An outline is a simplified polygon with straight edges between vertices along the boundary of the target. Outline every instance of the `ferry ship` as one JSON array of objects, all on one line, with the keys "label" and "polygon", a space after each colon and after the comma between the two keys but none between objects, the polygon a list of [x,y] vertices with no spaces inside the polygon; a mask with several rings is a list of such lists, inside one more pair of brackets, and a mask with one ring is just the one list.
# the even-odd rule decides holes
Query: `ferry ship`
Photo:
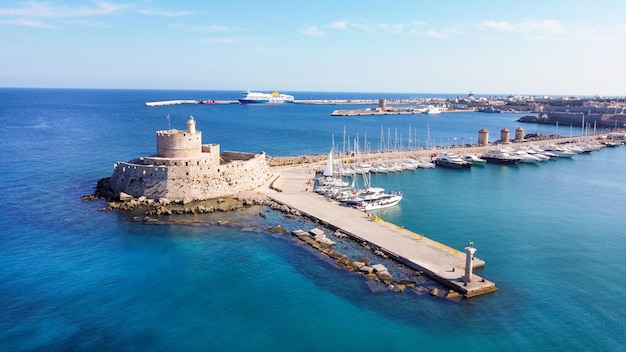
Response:
[{"label": "ferry ship", "polygon": [[266,93],[246,91],[242,95],[241,99],[238,99],[239,103],[243,104],[262,103],[294,103],[294,97],[290,95],[282,94],[278,92]]}]

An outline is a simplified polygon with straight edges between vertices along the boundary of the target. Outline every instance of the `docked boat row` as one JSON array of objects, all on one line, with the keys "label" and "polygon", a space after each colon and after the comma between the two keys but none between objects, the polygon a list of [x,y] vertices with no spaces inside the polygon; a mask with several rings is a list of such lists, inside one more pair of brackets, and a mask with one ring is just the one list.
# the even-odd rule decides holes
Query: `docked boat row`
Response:
[{"label": "docked boat row", "polygon": [[363,189],[356,185],[357,175],[352,176],[352,183],[346,182],[343,178],[324,176],[323,174],[316,178],[314,191],[328,198],[335,199],[344,205],[353,207],[363,211],[370,211],[395,206],[403,199],[402,193],[398,191],[386,192],[385,189],[378,187],[371,187],[369,178],[369,174],[362,175],[364,182]]},{"label": "docked boat row", "polygon": [[550,145],[541,147],[535,146],[525,146],[515,149],[508,147],[494,149],[482,155],[481,158],[486,160],[487,163],[506,165],[511,165],[523,163],[536,163],[558,158],[571,158],[578,154],[589,153],[607,146],[600,143],[583,143],[585,144],[555,145]]},{"label": "docked boat row", "polygon": [[487,163],[502,165],[512,165],[528,163],[537,163],[552,159],[561,158],[571,158],[578,154],[585,153],[589,153],[607,146],[612,146],[619,145],[619,143],[599,143],[587,142],[589,143],[572,144],[550,145],[541,147],[535,146],[521,146],[515,149],[509,146],[504,146],[499,148],[495,148],[479,156],[472,154],[466,154],[461,156],[448,152],[441,154],[434,154],[431,156],[437,166],[458,169],[469,168],[474,165],[483,165]]},{"label": "docked boat row", "polygon": [[[402,193],[398,191],[391,192],[387,192],[382,188],[371,186],[371,175],[370,171],[376,166],[365,163],[357,164],[360,172],[356,172],[354,168],[351,173],[346,172],[346,169],[338,166],[342,164],[336,165],[333,160],[333,154],[332,150],[329,154],[326,166],[322,173],[315,180],[314,191],[327,197],[334,199],[347,206],[351,206],[363,211],[370,211],[395,206],[402,200]],[[346,181],[348,178],[351,182]],[[359,180],[362,180],[359,185]]]}]

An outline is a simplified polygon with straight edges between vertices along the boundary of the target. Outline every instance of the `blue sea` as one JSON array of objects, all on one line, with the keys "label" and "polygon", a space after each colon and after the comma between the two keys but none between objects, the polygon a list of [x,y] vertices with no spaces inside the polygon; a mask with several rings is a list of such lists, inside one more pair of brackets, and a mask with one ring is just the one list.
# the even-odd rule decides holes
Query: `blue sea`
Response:
[{"label": "blue sea", "polygon": [[[331,117],[332,110],[363,107],[322,105],[187,105],[145,107],[147,101],[182,99],[238,99],[240,91],[212,91],[37,89],[3,89],[0,97],[0,351],[416,351],[427,350],[450,351],[622,351],[626,349],[626,311],[623,307],[626,270],[626,182],[626,147],[616,147],[534,165],[475,167],[469,170],[432,169],[373,176],[374,185],[404,192],[401,205],[377,212],[381,218],[461,250],[471,239],[487,266],[478,273],[497,284],[498,292],[457,302],[408,291],[401,293],[375,287],[358,275],[344,271],[288,236],[267,230],[278,224],[289,230],[312,228],[315,224],[257,207],[246,211],[190,216],[184,224],[134,222],[128,213],[101,210],[105,201],[82,202],[81,196],[91,194],[98,180],[111,175],[114,162],[156,153],[155,131],[170,128],[184,129],[187,116],[194,115],[204,143],[220,143],[222,150],[265,152],[273,156],[329,153],[333,140],[340,150],[357,137],[363,148],[377,149],[382,139],[399,148],[410,143],[445,145],[475,142],[481,128],[489,129],[492,141],[499,138],[499,130],[523,127],[527,133],[581,135],[580,127],[519,124],[517,114],[445,113],[438,115]],[[430,94],[289,92],[299,99],[397,99],[435,96]],[[230,226],[215,226],[215,222],[227,218]]]}]

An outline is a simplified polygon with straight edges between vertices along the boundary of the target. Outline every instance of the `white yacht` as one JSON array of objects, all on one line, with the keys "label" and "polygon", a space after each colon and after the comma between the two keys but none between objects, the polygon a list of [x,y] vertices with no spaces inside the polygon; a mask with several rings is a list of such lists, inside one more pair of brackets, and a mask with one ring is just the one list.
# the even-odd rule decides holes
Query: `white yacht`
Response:
[{"label": "white yacht", "polygon": [[487,153],[482,155],[481,158],[486,160],[487,163],[503,165],[517,165],[520,161],[519,157],[511,156],[507,151],[495,149]]},{"label": "white yacht", "polygon": [[374,210],[393,206],[398,204],[402,199],[402,194],[399,192],[386,193],[383,188],[369,187],[359,192],[356,192],[353,196],[343,202],[347,205],[353,206],[360,210],[365,211]]},{"label": "white yacht", "polygon": [[469,162],[473,165],[484,165],[486,162],[486,160],[482,159],[477,156],[473,154],[467,154],[463,156],[463,158],[464,160]]},{"label": "white yacht", "polygon": [[398,204],[402,199],[402,193],[385,193],[376,199],[369,201],[364,201],[358,204],[357,207],[359,209],[365,211],[375,210],[394,206]]},{"label": "white yacht", "polygon": [[577,154],[573,152],[557,146],[545,146],[543,149],[548,152],[550,152],[561,158],[570,158]]},{"label": "white yacht", "polygon": [[522,163],[536,163],[544,160],[534,155],[532,155],[522,150],[516,150],[512,152],[509,155],[519,158],[521,164]]},{"label": "white yacht", "polygon": [[470,168],[472,165],[472,163],[464,160],[458,156],[453,154],[443,154],[438,156],[435,160],[435,165],[450,168],[457,168],[455,169],[464,168]]}]

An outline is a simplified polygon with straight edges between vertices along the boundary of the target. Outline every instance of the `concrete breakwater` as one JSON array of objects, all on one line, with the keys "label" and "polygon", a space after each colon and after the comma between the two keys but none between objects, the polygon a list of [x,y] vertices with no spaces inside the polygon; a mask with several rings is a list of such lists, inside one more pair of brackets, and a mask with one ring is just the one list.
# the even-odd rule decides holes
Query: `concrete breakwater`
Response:
[{"label": "concrete breakwater", "polygon": [[353,208],[340,206],[337,202],[308,191],[308,186],[314,173],[310,165],[298,167],[286,167],[276,171],[280,176],[272,181],[272,189],[264,188],[260,191],[274,200],[296,210],[300,213],[321,223],[333,230],[338,230],[359,242],[363,242],[378,249],[386,255],[407,266],[423,273],[466,297],[470,297],[498,290],[494,283],[479,276],[470,274],[471,279],[467,281],[463,276],[469,266],[471,270],[484,266],[484,261],[471,256],[469,260],[465,252],[455,249],[398,226],[384,222],[373,221],[368,215]]}]

